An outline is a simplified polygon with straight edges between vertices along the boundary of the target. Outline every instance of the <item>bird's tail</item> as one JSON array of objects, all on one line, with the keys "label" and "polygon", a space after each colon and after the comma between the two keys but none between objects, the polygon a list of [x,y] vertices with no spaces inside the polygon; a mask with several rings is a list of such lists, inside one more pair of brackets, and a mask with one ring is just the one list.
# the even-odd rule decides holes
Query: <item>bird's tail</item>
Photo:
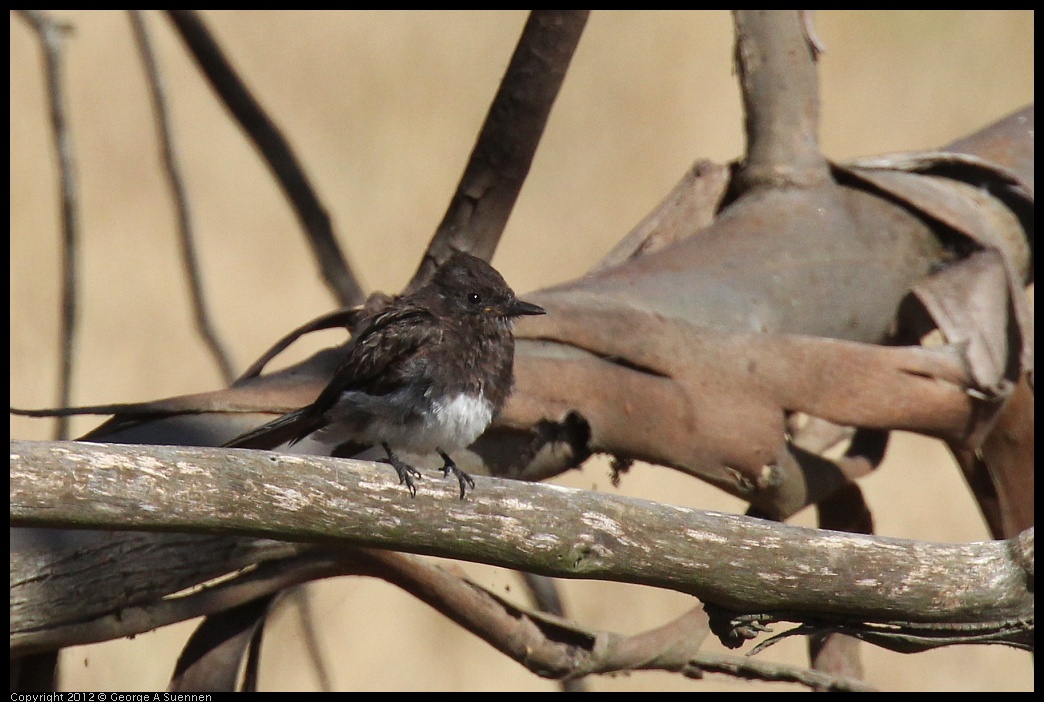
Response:
[{"label": "bird's tail", "polygon": [[272,449],[286,443],[294,443],[321,427],[323,423],[322,419],[308,413],[309,406],[286,414],[274,420],[243,434],[223,445],[228,448]]}]

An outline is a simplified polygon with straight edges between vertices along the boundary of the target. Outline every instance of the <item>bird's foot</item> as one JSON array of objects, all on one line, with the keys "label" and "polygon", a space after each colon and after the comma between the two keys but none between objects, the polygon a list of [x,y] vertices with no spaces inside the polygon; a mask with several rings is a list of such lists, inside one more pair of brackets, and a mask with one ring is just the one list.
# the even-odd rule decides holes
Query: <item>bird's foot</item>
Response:
[{"label": "bird's foot", "polygon": [[444,465],[442,469],[444,476],[448,477],[451,472],[454,474],[458,481],[460,488],[460,499],[463,500],[466,493],[466,486],[468,486],[473,490],[475,486],[474,480],[466,473],[457,467],[454,461],[443,451],[439,450],[439,455],[444,459]]},{"label": "bird's foot", "polygon": [[405,484],[410,493],[412,499],[416,497],[416,487],[413,479],[421,477],[421,472],[414,467],[406,463],[396,456],[387,444],[382,444],[387,454],[387,458],[385,462],[389,463],[396,471],[400,479],[400,485]]}]

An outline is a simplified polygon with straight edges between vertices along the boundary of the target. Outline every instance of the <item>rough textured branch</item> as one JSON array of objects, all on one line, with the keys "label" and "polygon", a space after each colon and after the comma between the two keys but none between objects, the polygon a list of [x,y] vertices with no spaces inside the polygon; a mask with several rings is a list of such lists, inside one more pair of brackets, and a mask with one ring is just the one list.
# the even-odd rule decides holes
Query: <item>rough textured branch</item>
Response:
[{"label": "rough textured branch", "polygon": [[[237,608],[305,581],[348,575],[382,578],[417,597],[538,675],[559,679],[574,687],[583,676],[629,670],[664,670],[701,678],[704,671],[724,673],[749,679],[782,680],[835,689],[863,689],[867,687],[854,680],[736,656],[711,655],[700,650],[709,632],[707,617],[698,606],[662,626],[632,635],[585,628],[568,620],[519,607],[449,569],[406,554],[364,549],[284,544],[282,556],[191,593],[130,606],[72,623],[39,622],[27,631],[21,619],[12,619],[11,648],[20,655],[62,646],[108,640],[139,633],[179,621]],[[238,659],[210,666],[238,671]],[[264,542],[257,554],[271,553],[272,542]]]},{"label": "rough textured branch", "polygon": [[244,451],[18,441],[11,444],[11,517],[13,525],[216,532],[407,550],[566,577],[623,581],[683,591],[733,611],[789,610],[840,614],[865,620],[979,622],[1033,617],[1032,581],[1009,543],[935,544],[790,527],[764,521],[558,487],[476,477],[476,492],[464,502],[441,482],[422,484],[416,500],[409,500],[382,464]]}]

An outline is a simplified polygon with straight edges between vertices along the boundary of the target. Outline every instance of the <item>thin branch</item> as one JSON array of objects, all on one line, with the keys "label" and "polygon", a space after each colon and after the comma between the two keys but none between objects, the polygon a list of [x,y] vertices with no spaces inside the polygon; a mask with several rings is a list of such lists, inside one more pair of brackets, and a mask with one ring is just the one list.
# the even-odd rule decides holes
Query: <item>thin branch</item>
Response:
[{"label": "thin branch", "polygon": [[[65,407],[70,405],[73,362],[77,321],[77,277],[76,270],[79,234],[78,196],[75,171],[76,167],[71,133],[68,127],[65,111],[65,99],[61,81],[62,61],[62,43],[71,26],[56,21],[40,10],[18,10],[19,14],[37,34],[44,52],[46,81],[50,115],[59,172],[59,193],[62,229],[62,301],[58,406]],[[67,438],[69,425],[68,417],[58,416],[54,434],[57,439]]]},{"label": "thin branch", "polygon": [[818,690],[833,691],[856,691],[873,692],[875,688],[852,678],[826,674],[819,671],[802,669],[791,666],[750,658],[702,652],[696,656],[693,663],[700,671],[719,673],[741,678],[755,680],[799,683]]},{"label": "thin branch", "polygon": [[350,306],[362,303],[365,296],[338,245],[332,229],[330,218],[315,192],[289,144],[276,125],[271,121],[243,83],[202,21],[193,10],[170,10],[167,14],[213,88],[258,150],[291,203],[308,239],[325,281],[341,305]]},{"label": "thin branch", "polygon": [[519,608],[486,589],[408,555],[368,550],[363,552],[381,565],[374,574],[401,587],[539,675],[569,680],[589,675],[632,670],[662,670],[678,672],[690,677],[700,677],[705,664],[715,671],[752,679],[778,680],[843,689],[859,688],[860,682],[784,665],[758,663],[739,657],[707,656],[699,650],[709,633],[707,616],[699,605],[662,626],[632,635],[588,629],[566,620]]},{"label": "thin branch", "polygon": [[197,328],[218,367],[225,384],[230,384],[235,376],[230,355],[210,321],[194,242],[195,236],[186,192],[172,138],[170,121],[162,76],[154,55],[141,11],[131,9],[129,13],[134,36],[139,49],[146,74],[150,95],[156,115],[157,134],[160,142],[164,167],[174,200],[178,235],[181,246],[182,261],[189,284],[192,306]]},{"label": "thin branch", "polygon": [[329,614],[327,610],[316,606],[314,590],[299,585],[283,591],[283,601],[286,606],[293,607],[300,621],[303,643],[307,658],[317,679],[317,686],[320,691],[327,692],[334,690],[330,669],[325,659],[323,646],[317,631],[319,623]]},{"label": "thin branch", "polygon": [[491,105],[457,189],[407,290],[415,289],[424,283],[439,264],[456,249],[463,249],[487,260],[491,258],[528,173],[550,112],[586,23],[589,11],[532,10],[496,95]]},{"label": "thin branch", "polygon": [[[557,579],[522,571],[519,574],[528,593],[539,611],[561,617],[566,617],[565,605],[562,600]],[[570,678],[559,682],[563,692],[584,692],[588,691],[582,679]]]}]

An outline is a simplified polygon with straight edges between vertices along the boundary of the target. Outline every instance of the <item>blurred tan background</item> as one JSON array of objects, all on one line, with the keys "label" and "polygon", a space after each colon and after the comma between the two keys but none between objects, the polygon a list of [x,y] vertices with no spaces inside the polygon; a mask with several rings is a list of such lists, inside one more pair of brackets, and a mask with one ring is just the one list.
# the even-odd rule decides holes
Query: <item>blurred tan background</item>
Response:
[{"label": "blurred tan background", "polygon": [[[263,106],[289,138],[327,207],[343,247],[367,290],[397,291],[411,275],[448,202],[526,17],[524,12],[207,12],[202,15]],[[731,64],[732,26],[727,12],[596,12],[592,14],[494,264],[521,293],[580,275],[650,210],[696,158],[728,161],[742,155],[741,112]],[[176,245],[170,194],[158,165],[158,149],[142,69],[125,14],[113,10],[60,13],[76,27],[66,46],[66,83],[79,180],[82,223],[80,320],[73,395],[75,404],[143,400],[216,388],[221,380],[194,330]],[[1034,13],[1010,11],[872,12],[827,11],[815,23],[828,52],[821,58],[822,144],[831,159],[939,147],[1033,101]],[[238,372],[290,328],[333,308],[292,215],[255,153],[223,111],[161,14],[146,15],[168,89],[211,311],[219,332],[232,348]],[[555,683],[540,679],[389,585],[359,578],[323,583],[310,589],[311,628],[329,686],[352,690],[554,690]],[[21,408],[55,404],[60,250],[55,159],[49,133],[39,48],[21,19],[11,15],[11,125],[10,402]],[[892,442],[886,463],[863,483],[881,535],[956,542],[987,539],[987,531],[952,460],[931,440],[901,435]],[[1031,690],[1033,673],[1030,655],[1001,647],[955,647],[906,657],[866,646],[863,655],[867,681],[887,690]],[[126,640],[66,651],[61,684],[67,690],[152,690],[164,687],[191,623]],[[633,633],[665,623],[693,605],[688,596],[616,584],[565,582],[565,601],[576,620],[587,626]],[[302,645],[302,609],[290,603],[273,622],[266,639],[261,683],[265,689],[319,689],[324,679]],[[667,469],[636,465],[618,492],[706,509],[742,511],[743,504]],[[753,685],[715,676],[697,682],[664,672],[589,679],[592,690],[797,689],[790,685]],[[613,492],[605,462],[594,459],[560,483]],[[508,597],[522,598],[521,585],[510,571],[468,565],[476,578]],[[12,438],[51,439],[51,423],[11,418]],[[761,654],[767,660],[804,663],[804,640],[791,639]],[[77,435],[98,422],[79,418],[72,426]],[[297,359],[333,337],[297,349]]]}]

